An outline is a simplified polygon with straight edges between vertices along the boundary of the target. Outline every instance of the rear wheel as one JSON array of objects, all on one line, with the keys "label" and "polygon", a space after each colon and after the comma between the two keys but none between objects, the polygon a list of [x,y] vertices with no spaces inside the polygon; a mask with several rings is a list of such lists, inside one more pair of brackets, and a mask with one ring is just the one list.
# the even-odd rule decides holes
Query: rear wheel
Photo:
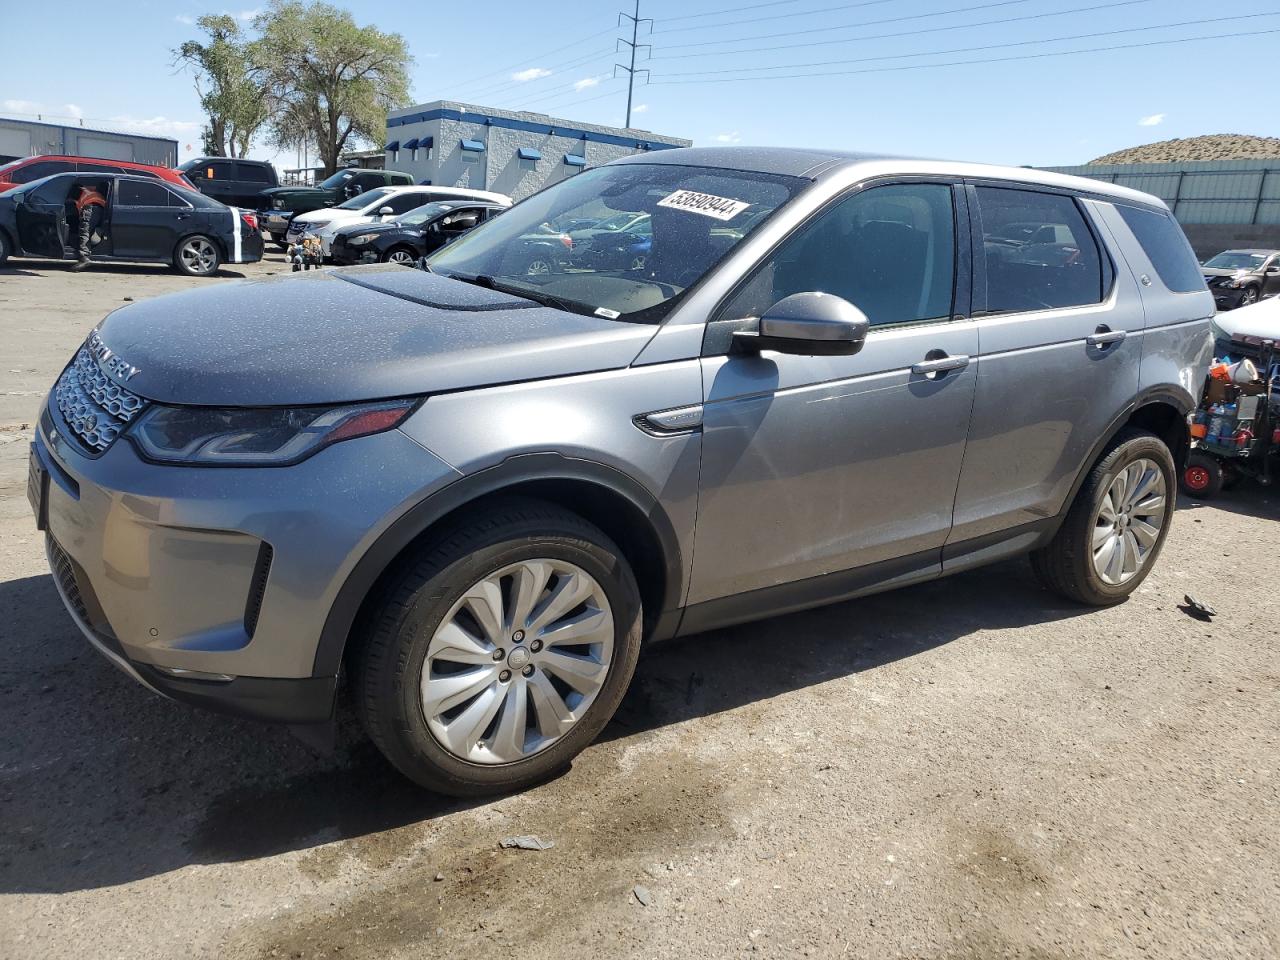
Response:
[{"label": "rear wheel", "polygon": [[1181,489],[1191,497],[1204,500],[1213,498],[1224,488],[1225,480],[1223,468],[1217,459],[1198,450],[1193,450],[1189,455],[1181,473],[1180,482]]},{"label": "rear wheel", "polygon": [[374,605],[351,663],[356,706],[372,740],[402,773],[427,788],[454,795],[479,795],[525,788],[557,774],[596,737],[614,713],[631,679],[640,647],[641,608],[636,581],[616,546],[597,528],[567,510],[537,501],[511,500],[453,528],[391,581]]},{"label": "rear wheel", "polygon": [[174,266],[181,272],[190,276],[210,276],[218,270],[221,262],[220,254],[216,244],[206,236],[196,235],[179,242],[174,259]]},{"label": "rear wheel", "polygon": [[416,263],[417,257],[414,251],[407,247],[393,247],[382,258],[383,262],[390,262],[406,266],[412,266]]},{"label": "rear wheel", "polygon": [[1167,535],[1174,507],[1175,470],[1172,455],[1163,441],[1151,433],[1131,428],[1121,431],[1088,474],[1056,536],[1047,546],[1031,555],[1033,570],[1046,586],[1069,599],[1092,606],[1112,605],[1126,599],[1149,574]]},{"label": "rear wheel", "polygon": [[279,249],[283,251],[288,249],[289,245],[284,234],[271,233],[270,235],[273,242]]}]

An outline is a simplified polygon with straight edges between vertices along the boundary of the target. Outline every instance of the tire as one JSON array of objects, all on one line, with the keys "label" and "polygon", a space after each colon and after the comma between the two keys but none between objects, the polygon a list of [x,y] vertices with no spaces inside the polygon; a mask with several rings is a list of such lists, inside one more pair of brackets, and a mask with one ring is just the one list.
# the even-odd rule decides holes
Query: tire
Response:
[{"label": "tire", "polygon": [[0,231],[0,266],[2,266],[7,260],[9,256],[9,244],[6,234],[2,231]]},{"label": "tire", "polygon": [[282,251],[286,251],[290,245],[287,241],[285,234],[276,234],[270,234],[272,242]]},{"label": "tire", "polygon": [[398,246],[392,248],[385,253],[382,258],[382,262],[394,262],[406,266],[413,266],[417,263],[418,256],[411,248],[404,246]]},{"label": "tire", "polygon": [[204,277],[211,276],[216,273],[221,264],[221,254],[215,242],[205,235],[194,235],[181,240],[175,250],[173,264],[178,271],[188,276]]},{"label": "tire", "polygon": [[1223,469],[1219,461],[1215,458],[1198,450],[1192,450],[1189,455],[1180,475],[1180,487],[1187,495],[1200,500],[1208,500],[1218,495],[1227,484]]},{"label": "tire", "polygon": [[1256,303],[1259,298],[1259,292],[1257,287],[1250,286],[1243,289],[1236,308],[1250,306]]},{"label": "tire", "polygon": [[524,270],[525,276],[545,276],[555,272],[554,264],[548,257],[537,256],[526,263]]},{"label": "tire", "polygon": [[[558,774],[599,734],[618,707],[634,672],[641,641],[641,604],[635,578],[620,551],[598,528],[566,510],[537,500],[511,499],[458,522],[394,575],[371,603],[349,660],[355,706],[368,735],[395,767],[422,787],[453,796],[478,796],[526,788]],[[596,638],[591,644],[543,641],[536,614],[551,615],[551,626],[577,625],[577,634]],[[591,698],[568,687],[555,660],[593,672]],[[525,617],[511,609],[520,581],[531,586]],[[558,611],[553,597],[569,594],[563,605],[590,587],[588,600]],[[451,684],[451,678],[473,673],[478,677],[463,688]],[[467,596],[497,598],[496,608]],[[559,721],[561,705],[569,710],[567,726]]]},{"label": "tire", "polygon": [[1141,584],[1155,564],[1171,524],[1175,501],[1175,465],[1167,445],[1153,434],[1128,427],[1118,434],[1089,472],[1052,542],[1031,554],[1032,569],[1045,586],[1068,599],[1090,606],[1109,606],[1123,601]]}]

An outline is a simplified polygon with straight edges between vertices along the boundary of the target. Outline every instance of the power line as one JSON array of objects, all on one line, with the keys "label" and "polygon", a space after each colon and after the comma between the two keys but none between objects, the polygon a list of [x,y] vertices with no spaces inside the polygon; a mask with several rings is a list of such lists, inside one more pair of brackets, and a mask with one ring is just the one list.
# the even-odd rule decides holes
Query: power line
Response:
[{"label": "power line", "polygon": [[[888,3],[893,0],[862,0],[856,3],[846,3],[804,11],[796,11],[759,17],[731,20],[720,23],[704,24],[652,31],[656,34],[683,32],[753,23],[833,12]],[[1028,2],[1028,0],[1009,0],[1009,2]]]},{"label": "power line", "polygon": [[1254,37],[1280,33],[1280,28],[1248,32],[1237,32],[1196,37],[1089,48],[1081,50],[1047,52],[1006,57],[943,62],[930,64],[919,64],[812,73],[782,75],[773,77],[754,76],[695,80],[652,80],[653,85],[677,85],[723,83],[839,76],[927,69],[967,65],[985,65],[995,63],[1021,61],[1113,51],[1199,42],[1220,39],[1248,39]]},{"label": "power line", "polygon": [[611,27],[589,35],[578,40],[539,54],[532,58],[526,58],[521,61],[506,67],[493,70],[458,82],[465,87],[492,76],[510,71],[529,64],[535,60],[542,59],[563,51],[577,46],[613,32],[615,28]]},{"label": "power line", "polygon": [[[660,55],[650,58],[656,61],[695,58],[720,57],[742,54],[855,43],[888,38],[896,38],[987,26],[1029,21],[1076,14],[1152,2],[1152,0],[1114,0],[1110,2],[1058,11],[978,21],[970,23],[932,27],[887,33],[869,34],[840,39],[814,41],[721,51],[701,51],[694,53]],[[738,41],[725,42],[744,42],[754,39],[762,39],[778,35],[772,34],[757,38],[742,38]],[[832,27],[827,30],[847,29],[843,27]]]},{"label": "power line", "polygon": [[799,0],[769,0],[769,2],[759,3],[751,5],[725,8],[717,10],[671,17],[662,18],[663,22],[674,22],[729,13],[738,13],[749,10],[791,4],[801,1]]},{"label": "power line", "polygon": [[1029,2],[1029,0],[998,0],[993,2],[927,13],[855,22],[842,25],[828,25],[796,31],[776,32],[764,35],[665,45],[664,49],[680,49],[746,41],[750,40],[824,33],[837,29],[844,29],[932,18],[948,15],[1002,7]]},{"label": "power line", "polygon": [[612,59],[612,53],[601,53],[597,52],[565,63],[557,65],[555,70],[545,76],[522,81],[508,79],[495,84],[474,90],[466,95],[470,98],[476,98],[487,97],[513,89],[521,88],[528,89],[530,84],[537,84],[554,76],[558,76],[566,71],[592,63]]},{"label": "power line", "polygon": [[[1221,17],[1208,18],[1163,24],[1143,26],[1048,38],[1009,42],[1004,43],[860,58],[811,62],[804,64],[795,63],[758,67],[728,68],[703,71],[691,71],[663,74],[664,77],[702,76],[753,71],[759,72],[861,63],[1003,49],[1022,46],[1106,37],[1158,29],[1164,29],[1221,22]],[[1265,17],[1280,17],[1280,13],[1236,15],[1233,19],[1243,19],[1250,16]]]}]

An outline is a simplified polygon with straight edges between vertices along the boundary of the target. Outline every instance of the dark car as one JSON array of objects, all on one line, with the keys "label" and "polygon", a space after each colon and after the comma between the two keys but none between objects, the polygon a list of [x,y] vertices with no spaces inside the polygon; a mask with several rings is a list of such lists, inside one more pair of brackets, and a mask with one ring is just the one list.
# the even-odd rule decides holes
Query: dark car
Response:
[{"label": "dark car", "polygon": [[70,173],[51,176],[0,194],[0,264],[10,255],[75,260],[78,229],[72,198],[75,187],[91,186],[103,193],[108,207],[96,232],[98,240],[92,249],[91,260],[167,263],[189,276],[213,275],[222,263],[252,263],[262,259],[263,245],[255,213],[235,210],[194,190],[140,177]]},{"label": "dark car", "polygon": [[611,231],[596,233],[590,237],[582,238],[574,242],[571,260],[571,266],[594,270],[641,270],[645,267],[652,243],[652,231],[624,232]]},{"label": "dark car", "polygon": [[330,257],[336,263],[345,265],[373,262],[393,262],[409,265],[507,208],[497,204],[480,204],[452,201],[438,201],[424,204],[390,220],[382,222],[353,224],[339,229],[331,242]]},{"label": "dark car", "polygon": [[287,245],[286,236],[289,222],[295,214],[317,210],[340,203],[362,192],[385,186],[409,186],[415,183],[409,174],[396,171],[349,168],[337,172],[314,187],[275,187],[262,192],[263,229],[270,233],[272,240],[283,248]]},{"label": "dark car", "polygon": [[1202,273],[1220,311],[1250,305],[1265,297],[1280,294],[1280,251],[1265,249],[1237,249],[1222,252],[1203,263]]},{"label": "dark car", "polygon": [[278,178],[274,167],[270,162],[253,160],[203,157],[184,162],[179,168],[200,192],[227,205],[243,207],[256,211],[265,204],[264,191],[278,186]]}]

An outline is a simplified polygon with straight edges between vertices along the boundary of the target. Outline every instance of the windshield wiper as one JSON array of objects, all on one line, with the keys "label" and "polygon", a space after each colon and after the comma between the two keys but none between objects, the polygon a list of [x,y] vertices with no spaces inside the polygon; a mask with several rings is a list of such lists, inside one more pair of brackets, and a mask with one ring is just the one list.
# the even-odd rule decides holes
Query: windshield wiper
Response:
[{"label": "windshield wiper", "polygon": [[594,308],[587,304],[563,299],[541,291],[499,282],[492,275],[465,275],[458,272],[446,275],[452,278],[491,290],[522,298],[569,312],[590,315],[594,315]]}]

